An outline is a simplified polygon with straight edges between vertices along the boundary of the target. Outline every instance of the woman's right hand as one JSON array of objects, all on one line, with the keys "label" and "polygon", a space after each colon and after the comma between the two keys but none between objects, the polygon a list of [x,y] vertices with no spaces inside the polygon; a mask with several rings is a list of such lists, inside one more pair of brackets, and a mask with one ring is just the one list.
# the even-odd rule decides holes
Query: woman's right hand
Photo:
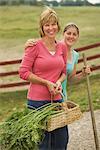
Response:
[{"label": "woman's right hand", "polygon": [[36,45],[37,40],[35,39],[30,39],[28,40],[27,40],[25,44],[25,48],[34,46],[35,45]]},{"label": "woman's right hand", "polygon": [[88,66],[84,66],[82,69],[82,75],[85,76],[88,74],[88,75],[91,74],[91,70],[90,66],[86,65]]},{"label": "woman's right hand", "polygon": [[48,89],[51,94],[52,95],[56,95],[56,91],[55,90],[57,86],[58,85],[52,82],[48,81],[47,82],[47,87]]}]

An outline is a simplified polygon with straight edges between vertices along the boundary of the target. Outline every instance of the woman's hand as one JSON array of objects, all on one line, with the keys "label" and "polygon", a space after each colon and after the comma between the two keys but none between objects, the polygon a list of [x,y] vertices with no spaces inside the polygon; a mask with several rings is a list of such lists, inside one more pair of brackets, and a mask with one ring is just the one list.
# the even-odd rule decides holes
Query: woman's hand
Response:
[{"label": "woman's hand", "polygon": [[49,81],[48,80],[46,84],[48,88],[48,89],[52,96],[53,95],[54,97],[55,93],[56,95],[55,90],[57,86],[55,83]]},{"label": "woman's hand", "polygon": [[28,40],[27,40],[25,44],[25,48],[29,47],[33,47],[31,46],[36,45],[36,39],[30,39]]},{"label": "woman's hand", "polygon": [[56,83],[55,95],[56,95],[62,92],[62,88],[61,83],[62,82],[58,81]]},{"label": "woman's hand", "polygon": [[84,66],[82,70],[83,77],[84,75],[85,77],[88,73],[88,76],[91,72],[91,70],[89,66]]}]

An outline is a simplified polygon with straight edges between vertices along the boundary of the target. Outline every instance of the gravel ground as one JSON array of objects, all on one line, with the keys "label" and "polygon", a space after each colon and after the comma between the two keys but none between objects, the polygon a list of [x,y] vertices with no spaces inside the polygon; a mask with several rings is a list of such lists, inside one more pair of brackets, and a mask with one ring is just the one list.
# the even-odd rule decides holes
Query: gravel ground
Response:
[{"label": "gravel ground", "polygon": [[[79,120],[73,123],[68,126],[69,128],[69,139],[68,150],[96,150],[95,148],[95,144],[94,140],[93,131],[92,127],[91,116],[90,112],[86,112],[82,115],[84,116]],[[94,112],[95,114],[95,118],[97,131],[99,142],[99,148],[100,146],[100,110],[98,110]]]}]

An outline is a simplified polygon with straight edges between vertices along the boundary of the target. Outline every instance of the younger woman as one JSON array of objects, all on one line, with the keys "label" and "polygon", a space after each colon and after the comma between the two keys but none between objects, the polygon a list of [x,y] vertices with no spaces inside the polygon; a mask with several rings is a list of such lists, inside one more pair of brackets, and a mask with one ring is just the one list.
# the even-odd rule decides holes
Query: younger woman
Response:
[{"label": "younger woman", "polygon": [[78,26],[74,23],[68,23],[65,27],[63,31],[63,42],[67,45],[68,49],[68,53],[67,62],[66,68],[67,76],[66,80],[62,83],[63,91],[64,94],[67,98],[66,84],[67,86],[67,78],[68,80],[69,81],[75,79],[78,81],[83,78],[86,74],[90,74],[91,71],[89,66],[86,66],[85,70],[84,68],[83,68],[81,73],[77,74],[76,73],[76,66],[78,62],[79,56],[78,52],[77,52],[72,48],[73,46],[77,41],[79,37],[79,30]]}]

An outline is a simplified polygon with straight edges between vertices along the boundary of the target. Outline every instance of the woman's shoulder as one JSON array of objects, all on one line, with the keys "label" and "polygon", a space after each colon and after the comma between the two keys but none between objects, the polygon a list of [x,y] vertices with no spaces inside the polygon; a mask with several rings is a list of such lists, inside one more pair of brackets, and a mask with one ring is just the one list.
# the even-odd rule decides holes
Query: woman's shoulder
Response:
[{"label": "woman's shoulder", "polygon": [[60,46],[58,47],[62,47],[61,48],[65,53],[68,49],[68,48],[66,44],[65,45],[64,41],[59,41],[56,43]]},{"label": "woman's shoulder", "polygon": [[57,44],[62,46],[66,46],[64,42],[65,41],[57,41]]},{"label": "woman's shoulder", "polygon": [[77,51],[73,50],[73,60],[76,65],[78,62],[79,57],[79,53]]},{"label": "woman's shoulder", "polygon": [[73,49],[73,52],[74,56],[79,57],[79,53],[77,51]]}]

